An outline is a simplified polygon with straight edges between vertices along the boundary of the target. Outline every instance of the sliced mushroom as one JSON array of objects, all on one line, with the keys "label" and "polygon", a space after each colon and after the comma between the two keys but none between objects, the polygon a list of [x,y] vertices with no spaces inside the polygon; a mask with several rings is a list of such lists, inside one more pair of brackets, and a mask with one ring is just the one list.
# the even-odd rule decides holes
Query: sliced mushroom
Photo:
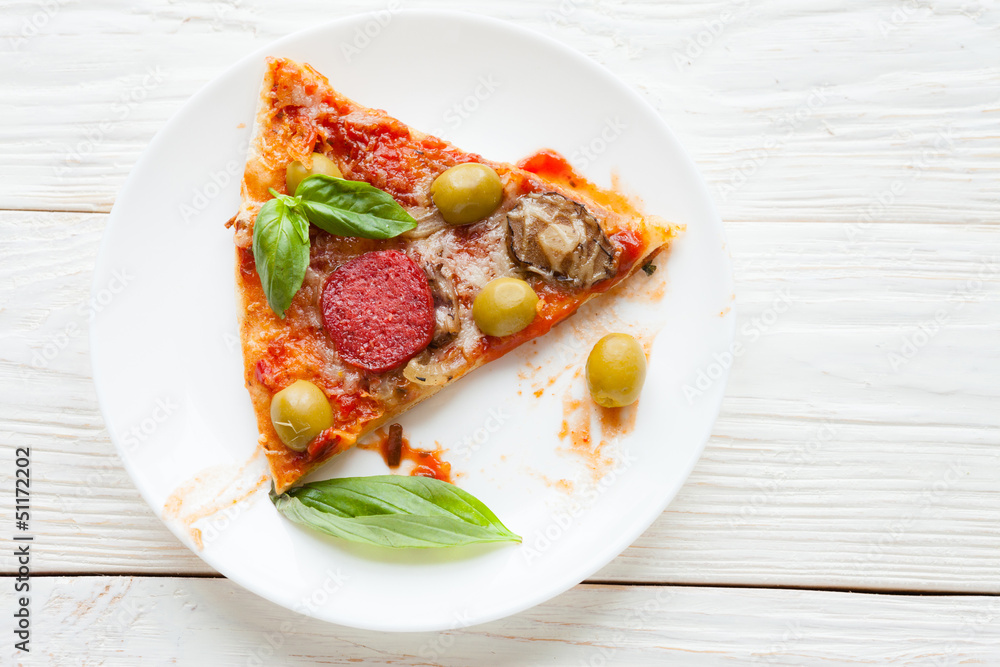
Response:
[{"label": "sliced mushroom", "polygon": [[525,269],[548,278],[570,283],[576,287],[587,288],[614,275],[617,267],[614,247],[594,217],[584,206],[556,192],[522,196],[507,215],[508,235],[508,248],[513,258]]},{"label": "sliced mushroom", "polygon": [[461,325],[458,316],[458,297],[452,277],[445,275],[442,263],[433,266],[429,272],[428,278],[435,305],[435,328],[430,347],[435,348],[441,348],[452,342],[458,335]]}]

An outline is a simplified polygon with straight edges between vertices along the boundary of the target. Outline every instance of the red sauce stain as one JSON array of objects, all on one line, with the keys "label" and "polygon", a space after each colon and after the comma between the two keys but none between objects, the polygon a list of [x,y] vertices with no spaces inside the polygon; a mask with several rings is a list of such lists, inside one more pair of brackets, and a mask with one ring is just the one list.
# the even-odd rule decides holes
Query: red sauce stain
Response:
[{"label": "red sauce stain", "polygon": [[[423,450],[412,448],[405,434],[402,438],[401,461],[409,461],[413,466],[409,473],[412,476],[419,476],[430,477],[451,483],[452,479],[451,464],[441,458],[443,450],[439,449],[431,450]],[[358,446],[363,449],[378,449],[388,467],[389,463],[389,434],[387,429],[383,428],[373,432],[373,440]]]},{"label": "red sauce stain", "polygon": [[602,188],[591,182],[571,165],[564,156],[551,149],[542,149],[522,159],[517,166],[550,181],[556,182],[580,194],[585,195],[595,202],[621,215],[642,217],[638,204],[622,192],[623,188],[619,178],[613,174],[612,189]]},{"label": "red sauce stain", "polygon": [[166,500],[162,510],[162,516],[165,520],[177,522],[185,529],[197,549],[202,550],[204,546],[202,532],[199,528],[193,527],[195,523],[219,513],[244,501],[263,489],[270,480],[270,476],[266,473],[254,478],[247,479],[247,470],[256,460],[260,452],[258,447],[246,462],[234,470],[224,465],[206,469],[176,488]]},{"label": "red sauce stain", "polygon": [[573,450],[587,455],[593,451],[592,426],[592,408],[596,406],[588,399],[575,399],[567,395],[563,401],[563,418],[559,434],[560,439],[567,440]]},{"label": "red sauce stain", "polygon": [[592,409],[595,407],[589,398],[581,399],[573,399],[567,394],[563,402],[563,412],[564,416],[559,434],[560,439],[567,443],[569,452],[580,459],[589,470],[594,481],[598,481],[604,475],[603,471],[614,463],[602,453],[604,442],[598,440],[595,445],[592,429]]},{"label": "red sauce stain", "polygon": [[[598,481],[615,462],[614,457],[605,451],[611,442],[627,435],[634,430],[637,415],[638,403],[621,408],[606,408],[596,405],[587,394],[582,398],[573,398],[571,385],[566,391],[563,401],[563,418],[558,436],[568,445],[568,451],[582,460],[589,469],[594,480]],[[582,373],[578,369],[573,379],[579,379]],[[594,428],[595,412],[597,429]]]},{"label": "red sauce stain", "polygon": [[603,438],[619,438],[631,433],[634,428],[636,420],[638,402],[631,405],[619,408],[606,408],[597,406],[598,418]]},{"label": "red sauce stain", "polygon": [[556,180],[568,184],[576,180],[581,180],[580,176],[574,169],[565,157],[552,149],[542,149],[522,159],[516,166],[551,180]]},{"label": "red sauce stain", "polygon": [[643,295],[648,302],[654,303],[662,300],[665,294],[666,282],[662,281],[651,289],[646,290]]},{"label": "red sauce stain", "polygon": [[573,493],[574,485],[573,481],[566,479],[553,479],[536,471],[526,469],[525,473],[540,480],[548,487],[568,495]]}]

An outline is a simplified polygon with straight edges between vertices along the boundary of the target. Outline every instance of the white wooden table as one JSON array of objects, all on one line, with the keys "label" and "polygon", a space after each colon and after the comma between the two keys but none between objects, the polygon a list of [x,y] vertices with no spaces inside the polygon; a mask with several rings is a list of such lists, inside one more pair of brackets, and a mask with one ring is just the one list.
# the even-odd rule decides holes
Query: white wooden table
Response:
[{"label": "white wooden table", "polygon": [[[240,0],[4,0],[0,9],[0,436],[3,448],[2,664],[63,665],[313,665],[358,661],[399,664],[1000,664],[1000,39],[1000,5],[990,0],[854,0],[610,1],[403,2],[403,6],[475,10],[542,31],[603,63],[653,103],[691,152],[714,192],[727,226],[736,271],[740,342],[726,401],[704,456],[670,509],[632,546],[591,580],[544,605],[505,620],[450,633],[390,636],[331,626],[286,611],[221,578],[172,536],[142,500],[120,465],[100,417],[90,374],[86,317],[91,273],[108,212],[129,170],[154,133],[196,90],[250,50],[303,27],[386,3]],[[16,447],[30,447],[32,472],[31,654],[14,651],[13,479]]]}]

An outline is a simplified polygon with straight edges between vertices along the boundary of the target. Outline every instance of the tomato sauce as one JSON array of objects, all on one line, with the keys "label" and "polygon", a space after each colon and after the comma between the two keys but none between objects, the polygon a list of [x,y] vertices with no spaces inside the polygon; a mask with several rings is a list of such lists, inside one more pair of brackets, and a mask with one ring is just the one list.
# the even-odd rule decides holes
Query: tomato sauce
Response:
[{"label": "tomato sauce", "polygon": [[[401,461],[410,461],[414,466],[408,473],[412,476],[432,477],[439,480],[452,483],[451,472],[451,464],[441,458],[442,450],[422,450],[411,447],[407,438],[403,435],[400,457]],[[378,438],[375,442],[370,442],[359,446],[365,449],[378,449],[388,467],[390,459],[390,443],[389,432],[385,429],[380,429],[373,434]]]},{"label": "tomato sauce", "polygon": [[585,179],[575,170],[564,156],[550,149],[543,149],[522,159],[517,165],[520,168],[538,175],[549,180],[560,182],[572,188],[577,188],[580,182],[587,183]]},{"label": "tomato sauce", "polygon": [[[563,419],[557,436],[568,446],[566,450],[579,458],[589,470],[595,482],[599,480],[616,464],[617,458],[614,452],[614,442],[631,433],[635,427],[638,405],[634,404],[621,408],[607,408],[596,405],[588,396],[574,399],[568,389],[563,399]],[[597,428],[594,428],[594,416],[596,412],[596,419]],[[581,373],[578,369],[575,377],[579,377]]]}]

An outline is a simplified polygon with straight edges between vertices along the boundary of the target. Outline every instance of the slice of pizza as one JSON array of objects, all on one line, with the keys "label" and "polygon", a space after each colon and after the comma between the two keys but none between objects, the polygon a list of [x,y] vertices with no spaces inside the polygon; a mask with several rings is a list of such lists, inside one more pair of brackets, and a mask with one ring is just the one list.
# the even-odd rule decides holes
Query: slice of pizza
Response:
[{"label": "slice of pizza", "polygon": [[276,57],[267,61],[243,182],[241,209],[234,218],[238,309],[246,382],[256,414],[260,444],[268,460],[276,491],[282,494],[310,471],[472,370],[541,335],[591,299],[626,279],[668,243],[675,230],[660,220],[639,214],[623,196],[588,183],[554,152],[542,151],[516,165],[491,161],[413,129],[381,111],[364,107],[333,90],[326,78],[307,65]]}]

